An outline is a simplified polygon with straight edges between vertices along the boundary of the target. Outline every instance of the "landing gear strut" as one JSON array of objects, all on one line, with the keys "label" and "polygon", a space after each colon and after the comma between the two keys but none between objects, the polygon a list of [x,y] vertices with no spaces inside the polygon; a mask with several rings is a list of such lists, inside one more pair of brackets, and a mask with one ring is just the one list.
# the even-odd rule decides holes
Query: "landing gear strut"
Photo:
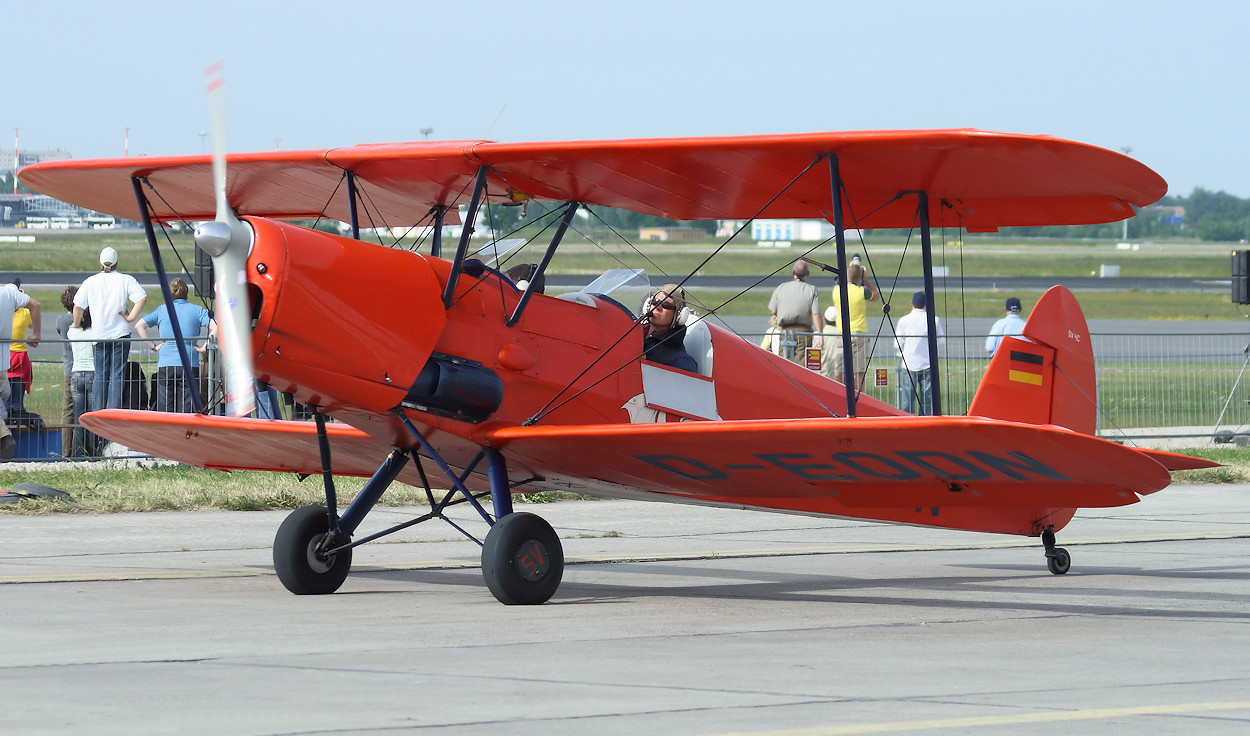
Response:
[{"label": "landing gear strut", "polygon": [[[560,584],[565,564],[561,542],[550,524],[532,513],[514,513],[505,458],[496,450],[484,447],[460,475],[455,472],[402,412],[397,414],[428,456],[447,477],[454,489],[436,501],[419,456],[415,464],[431,507],[427,514],[353,541],[355,530],[410,459],[410,450],[395,448],[340,516],[330,463],[330,448],[323,414],[315,414],[327,504],[306,506],[293,511],[281,525],[275,537],[273,549],[274,566],[279,579],[288,590],[299,595],[329,594],[338,590],[349,574],[353,548],[422,522],[440,518],[482,546],[482,574],[489,589],[500,602],[510,605],[540,605],[551,598]],[[470,504],[491,527],[483,542],[442,514],[448,506],[462,502]],[[474,493],[465,486],[465,480],[484,459],[491,489],[489,493]],[[489,494],[494,512],[489,514],[478,499]]]},{"label": "landing gear strut", "polygon": [[1056,575],[1062,575],[1069,571],[1071,563],[1071,557],[1066,549],[1055,546],[1056,538],[1053,529],[1047,529],[1041,534],[1049,571]]}]

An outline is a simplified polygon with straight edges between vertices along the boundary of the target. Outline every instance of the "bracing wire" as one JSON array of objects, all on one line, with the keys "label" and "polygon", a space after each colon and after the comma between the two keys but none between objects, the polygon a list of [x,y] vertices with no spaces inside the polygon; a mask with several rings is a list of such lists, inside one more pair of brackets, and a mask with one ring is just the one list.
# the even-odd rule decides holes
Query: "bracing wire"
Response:
[{"label": "bracing wire", "polygon": [[[640,324],[646,315],[642,314],[637,317],[631,326],[624,332],[605,350],[601,351],[595,359],[562,387],[541,407],[521,424],[530,426],[612,375],[615,371],[609,373],[561,401],[558,400],[598,364]],[[740,233],[744,230],[747,224],[755,219],[776,201],[824,158],[823,154],[816,157],[800,172],[761,207],[687,275],[677,283],[677,288],[684,290],[685,283],[719,253]],[[822,407],[832,415],[837,415],[821,403]],[[624,367],[625,363],[616,370]]]}]

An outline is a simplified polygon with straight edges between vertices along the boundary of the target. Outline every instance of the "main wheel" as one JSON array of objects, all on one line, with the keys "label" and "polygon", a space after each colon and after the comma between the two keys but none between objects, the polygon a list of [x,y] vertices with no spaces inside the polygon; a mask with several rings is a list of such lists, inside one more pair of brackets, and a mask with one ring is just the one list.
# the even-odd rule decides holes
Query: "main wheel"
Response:
[{"label": "main wheel", "polygon": [[329,521],[326,507],[318,505],[308,505],[295,510],[283,522],[276,533],[273,549],[274,568],[282,584],[291,592],[298,595],[332,594],[343,584],[350,570],[352,554],[350,549],[328,556],[321,554],[319,549],[329,534]]},{"label": "main wheel", "polygon": [[1069,571],[1071,563],[1071,557],[1065,548],[1055,547],[1052,555],[1047,555],[1047,561],[1049,570],[1056,575],[1062,575]]},{"label": "main wheel", "polygon": [[534,605],[546,602],[555,592],[561,581],[564,564],[562,545],[553,528],[542,518],[533,514],[521,512],[508,514],[497,521],[486,536],[482,552],[482,570],[486,584],[497,600],[508,605]]}]

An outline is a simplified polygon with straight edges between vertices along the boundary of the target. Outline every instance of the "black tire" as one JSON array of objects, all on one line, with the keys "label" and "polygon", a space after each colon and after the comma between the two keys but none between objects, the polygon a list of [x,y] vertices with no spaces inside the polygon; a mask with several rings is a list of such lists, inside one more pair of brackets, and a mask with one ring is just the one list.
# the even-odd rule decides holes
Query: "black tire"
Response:
[{"label": "black tire", "polygon": [[351,549],[326,557],[318,556],[317,550],[329,532],[329,521],[326,507],[318,505],[308,505],[293,511],[283,522],[276,533],[273,549],[274,568],[283,586],[296,595],[316,595],[333,593],[340,588],[350,571],[352,554]]},{"label": "black tire", "polygon": [[1047,555],[1047,560],[1049,571],[1056,575],[1061,575],[1065,574],[1069,571],[1071,564],[1071,557],[1066,549],[1055,547],[1053,555]]},{"label": "black tire", "polygon": [[497,600],[508,605],[536,605],[548,601],[558,588],[561,581],[564,565],[562,545],[554,529],[541,517],[528,513],[511,513],[498,520],[486,536],[482,552],[482,570],[486,584]]}]

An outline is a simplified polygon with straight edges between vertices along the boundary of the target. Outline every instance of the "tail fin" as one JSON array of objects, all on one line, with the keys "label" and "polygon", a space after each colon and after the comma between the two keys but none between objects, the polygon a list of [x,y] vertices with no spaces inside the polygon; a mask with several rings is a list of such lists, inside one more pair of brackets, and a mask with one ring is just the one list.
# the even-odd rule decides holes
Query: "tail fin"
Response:
[{"label": "tail fin", "polygon": [[1090,435],[1095,433],[1097,420],[1095,363],[1086,320],[1076,299],[1066,287],[1054,286],[1044,294],[1033,309],[1024,329],[1023,338],[1005,337],[994,355],[969,408],[969,415],[1035,424],[1052,424]]}]

